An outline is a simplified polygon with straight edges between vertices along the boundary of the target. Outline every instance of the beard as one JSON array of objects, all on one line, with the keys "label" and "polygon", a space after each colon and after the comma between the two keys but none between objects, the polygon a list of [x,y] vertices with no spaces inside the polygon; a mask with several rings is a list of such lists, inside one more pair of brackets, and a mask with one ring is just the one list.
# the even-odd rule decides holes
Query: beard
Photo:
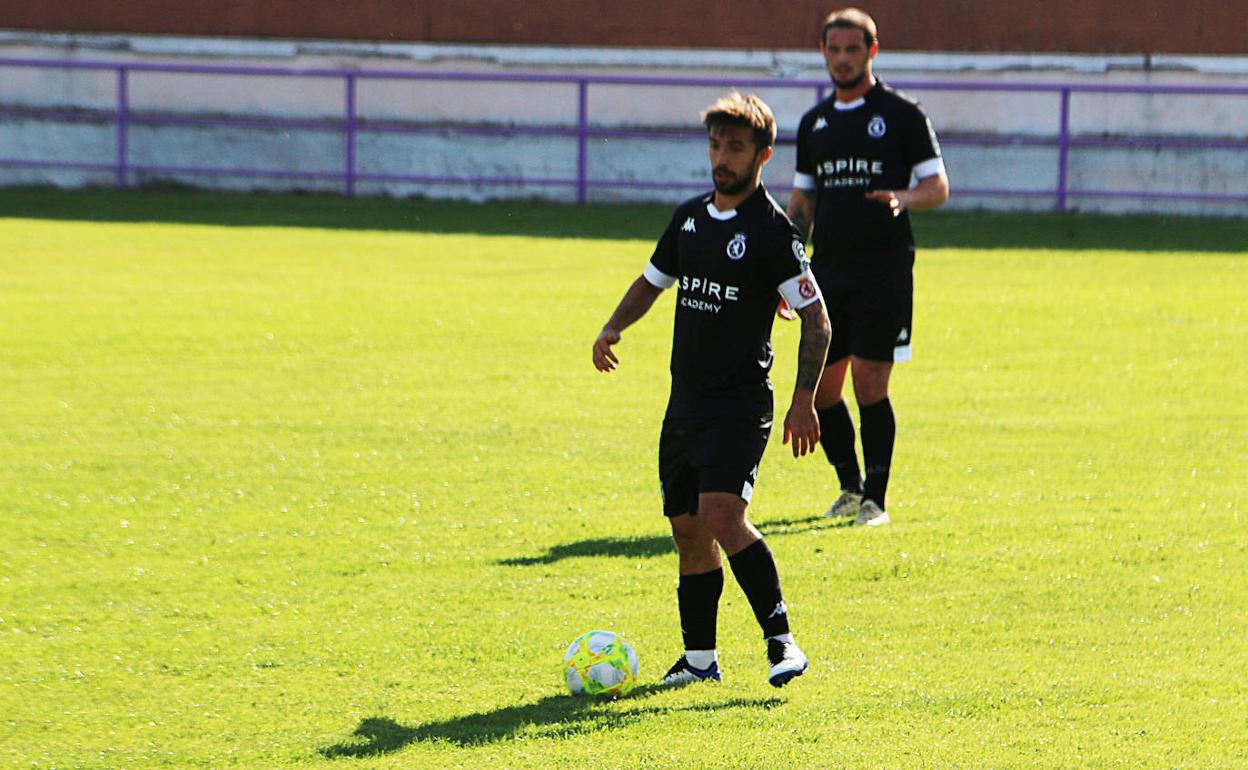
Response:
[{"label": "beard", "polygon": [[717,192],[724,195],[734,195],[743,192],[749,185],[753,177],[753,170],[749,175],[739,176],[733,175],[725,169],[717,169],[721,173],[726,173],[731,175],[731,180],[722,183],[713,177],[714,186]]},{"label": "beard", "polygon": [[840,89],[848,90],[856,88],[864,81],[866,75],[865,71],[853,77],[846,79],[837,79],[833,74],[832,79],[835,86]]}]

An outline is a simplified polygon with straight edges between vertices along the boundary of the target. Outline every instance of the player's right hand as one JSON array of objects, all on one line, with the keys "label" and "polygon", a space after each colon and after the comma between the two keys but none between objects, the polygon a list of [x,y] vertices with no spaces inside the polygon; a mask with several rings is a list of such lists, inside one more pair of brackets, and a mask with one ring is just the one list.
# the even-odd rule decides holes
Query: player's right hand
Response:
[{"label": "player's right hand", "polygon": [[886,190],[877,190],[864,193],[867,199],[876,201],[886,205],[889,209],[892,216],[897,218],[905,209],[905,203],[902,199],[898,191]]},{"label": "player's right hand", "polygon": [[613,371],[619,360],[611,350],[612,346],[620,341],[621,337],[620,333],[612,328],[604,327],[593,345],[593,361],[596,368],[603,373]]}]

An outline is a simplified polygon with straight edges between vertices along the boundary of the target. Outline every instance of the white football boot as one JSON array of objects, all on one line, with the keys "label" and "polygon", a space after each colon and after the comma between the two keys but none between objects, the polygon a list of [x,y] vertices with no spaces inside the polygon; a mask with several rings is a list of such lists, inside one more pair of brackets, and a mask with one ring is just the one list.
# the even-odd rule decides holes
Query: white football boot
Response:
[{"label": "white football boot", "polygon": [[722,681],[722,676],[719,670],[717,661],[713,661],[710,666],[704,669],[695,668],[688,661],[687,657],[682,655],[678,661],[671,667],[661,680],[661,684],[667,686],[685,685],[701,681]]},{"label": "white football boot", "polygon": [[822,515],[826,518],[847,518],[857,516],[859,512],[863,497],[861,493],[849,491],[842,491],[842,493]]},{"label": "white football boot", "polygon": [[808,667],[808,661],[806,657],[793,641],[786,642],[776,638],[769,638],[768,642],[767,653],[770,666],[768,680],[771,685],[778,688],[782,687],[794,678],[803,674]]},{"label": "white football boot", "polygon": [[889,515],[873,500],[867,499],[862,502],[858,513],[853,522],[854,526],[879,526],[888,524],[891,521]]}]

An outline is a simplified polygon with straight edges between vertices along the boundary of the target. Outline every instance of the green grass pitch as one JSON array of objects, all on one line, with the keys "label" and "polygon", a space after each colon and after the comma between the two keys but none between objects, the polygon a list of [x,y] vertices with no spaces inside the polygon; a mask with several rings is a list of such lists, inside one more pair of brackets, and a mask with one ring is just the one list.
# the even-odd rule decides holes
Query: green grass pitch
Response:
[{"label": "green grass pitch", "polygon": [[[760,635],[735,582],[726,584],[719,632],[725,683],[664,692],[651,686],[679,653],[674,554],[658,501],[654,450],[666,392],[672,294],[624,337],[615,374],[594,371],[589,346],[630,280],[640,272],[669,213],[667,207],[579,208],[526,204],[463,205],[319,198],[21,190],[0,193],[0,759],[5,768],[1245,768],[1248,753],[1248,222],[1236,220],[920,214],[914,361],[897,369],[892,390],[899,426],[888,527],[864,532],[817,518],[836,492],[823,458],[792,459],[774,432],[750,512],[776,554],[796,637],[812,660],[808,674],[779,692],[768,687]],[[617,631],[640,653],[643,685],[629,697],[606,703],[566,696],[558,665],[566,643],[592,627]],[[798,326],[777,324],[775,382],[781,414],[791,391]]]}]

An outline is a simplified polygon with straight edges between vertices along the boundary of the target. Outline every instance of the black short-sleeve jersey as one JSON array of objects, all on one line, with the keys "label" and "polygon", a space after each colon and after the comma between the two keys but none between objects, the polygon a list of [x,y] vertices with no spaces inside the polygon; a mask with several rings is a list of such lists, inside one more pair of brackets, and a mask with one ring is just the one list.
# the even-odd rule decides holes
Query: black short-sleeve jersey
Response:
[{"label": "black short-sleeve jersey", "polygon": [[678,285],[671,359],[674,401],[688,401],[766,384],[772,361],[771,329],[782,284],[786,298],[801,298],[806,305],[820,296],[809,269],[801,236],[771,196],[761,187],[730,213],[716,210],[711,193],[681,203],[658,243],[644,274],[648,282],[662,289]]},{"label": "black short-sleeve jersey", "polygon": [[913,172],[925,177],[941,169],[939,144],[930,122],[917,103],[878,81],[857,106],[839,110],[834,95],[812,108],[799,122],[795,186],[816,193],[813,264],[822,281],[830,266],[851,277],[901,271],[908,273],[913,264],[914,240],[907,211],[895,217],[886,205],[863,197],[869,190],[908,189]]}]

